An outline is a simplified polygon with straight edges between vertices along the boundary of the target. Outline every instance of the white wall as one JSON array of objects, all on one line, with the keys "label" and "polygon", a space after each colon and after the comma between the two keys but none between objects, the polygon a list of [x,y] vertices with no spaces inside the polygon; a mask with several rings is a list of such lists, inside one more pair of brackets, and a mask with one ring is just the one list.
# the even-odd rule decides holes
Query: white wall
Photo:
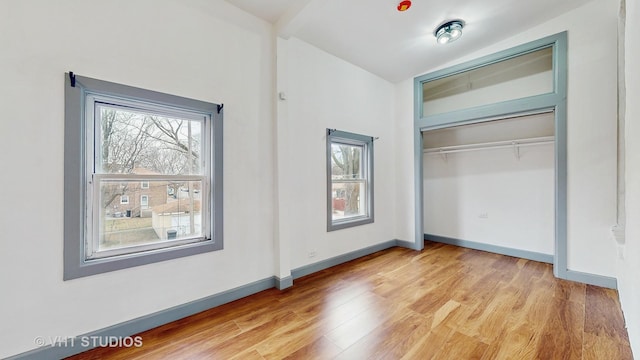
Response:
[{"label": "white wall", "polygon": [[[285,61],[286,67],[279,67],[278,80],[278,92],[286,93],[286,100],[279,101],[278,132],[279,241],[282,253],[289,252],[291,270],[308,264],[394,239],[394,183],[395,179],[394,122],[394,88],[392,84],[355,66],[322,51],[296,38],[286,40],[278,39],[278,62]],[[374,142],[374,188],[375,223],[330,232],[326,231],[326,128],[363,134],[380,138]],[[309,258],[309,252],[316,252],[315,258]]]},{"label": "white wall", "polygon": [[626,101],[626,217],[625,255],[624,260],[619,260],[618,281],[620,298],[625,318],[632,349],[636,357],[640,357],[640,278],[637,274],[640,274],[640,105],[637,101],[640,97],[640,70],[637,65],[640,64],[640,4],[636,1],[626,0],[626,33],[625,37]]},{"label": "white wall", "polygon": [[[273,128],[274,49],[271,25],[250,16],[220,0],[145,0],[135,1],[63,0],[0,1],[0,97],[2,116],[0,123],[2,167],[3,206],[0,211],[0,358],[33,349],[35,336],[76,336],[273,276],[273,214],[274,159]],[[64,71],[73,71],[77,74],[197,99],[225,104],[224,135],[225,227],[224,250],[63,282],[63,211]]]},{"label": "white wall", "polygon": [[395,113],[395,124],[396,144],[395,148],[396,180],[396,187],[395,191],[396,205],[395,221],[396,225],[396,237],[400,240],[414,242],[416,237],[415,230],[415,203],[416,199],[415,195],[414,172],[418,170],[415,163],[413,133],[414,129],[413,125],[414,121],[414,98],[413,79],[408,79],[396,84],[395,93],[396,102]]},{"label": "white wall", "polygon": [[500,149],[450,154],[446,162],[437,155],[424,155],[424,200],[424,233],[471,241],[491,245],[552,255],[554,254],[554,193],[553,144],[522,148],[520,161],[516,159],[512,149]]},{"label": "white wall", "polygon": [[[568,268],[572,270],[606,276],[615,276],[615,244],[610,235],[610,228],[616,221],[616,94],[617,52],[615,39],[617,35],[617,1],[607,0],[596,0],[583,6],[490,47],[446,65],[442,68],[490,54],[550,35],[568,30],[568,244]],[[413,109],[399,106],[396,111],[398,124],[396,128],[398,134],[396,158],[413,157],[413,147],[412,134],[408,130],[413,122]],[[398,235],[407,240],[414,240],[414,222],[406,219],[413,219],[414,209],[412,203],[398,201]],[[411,78],[396,85],[398,96],[404,96],[403,104],[409,103],[408,97],[413,97],[413,82]],[[414,196],[414,187],[409,180],[403,179],[397,188],[397,199],[406,199]],[[398,172],[410,176],[414,170],[414,164],[406,161],[398,164]],[[425,69],[425,74],[438,69]]]}]

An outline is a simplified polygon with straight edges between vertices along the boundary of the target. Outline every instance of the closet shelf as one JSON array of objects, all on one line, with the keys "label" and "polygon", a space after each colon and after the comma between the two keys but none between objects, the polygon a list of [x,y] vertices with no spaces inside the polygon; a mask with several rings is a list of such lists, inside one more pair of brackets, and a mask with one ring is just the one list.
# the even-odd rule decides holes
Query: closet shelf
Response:
[{"label": "closet shelf", "polygon": [[518,159],[519,159],[519,148],[525,146],[534,146],[538,145],[551,144],[555,142],[555,136],[547,136],[545,137],[541,137],[518,139],[493,142],[478,143],[463,145],[450,146],[435,148],[428,148],[424,149],[424,154],[444,155],[452,153],[467,152],[471,151],[506,148],[513,148]]}]

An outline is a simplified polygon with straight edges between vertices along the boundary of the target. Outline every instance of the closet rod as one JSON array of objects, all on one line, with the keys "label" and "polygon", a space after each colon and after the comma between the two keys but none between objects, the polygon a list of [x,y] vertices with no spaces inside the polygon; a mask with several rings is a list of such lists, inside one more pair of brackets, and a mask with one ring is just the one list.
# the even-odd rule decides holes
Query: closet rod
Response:
[{"label": "closet rod", "polygon": [[538,137],[534,138],[518,139],[502,141],[481,143],[462,145],[423,149],[425,154],[443,154],[463,152],[491,149],[510,148],[517,146],[517,147],[550,144],[555,142],[555,136],[549,136],[545,137]]}]

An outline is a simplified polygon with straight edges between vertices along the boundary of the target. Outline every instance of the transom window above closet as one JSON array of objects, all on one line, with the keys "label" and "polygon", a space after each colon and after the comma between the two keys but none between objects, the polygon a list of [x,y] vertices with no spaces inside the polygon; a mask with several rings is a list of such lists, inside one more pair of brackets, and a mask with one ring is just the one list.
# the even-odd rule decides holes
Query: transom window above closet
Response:
[{"label": "transom window above closet", "polygon": [[553,52],[551,46],[537,50],[503,60],[487,65],[437,79],[422,83],[423,104],[422,117],[506,101],[550,93],[554,91],[554,82],[552,56]]}]

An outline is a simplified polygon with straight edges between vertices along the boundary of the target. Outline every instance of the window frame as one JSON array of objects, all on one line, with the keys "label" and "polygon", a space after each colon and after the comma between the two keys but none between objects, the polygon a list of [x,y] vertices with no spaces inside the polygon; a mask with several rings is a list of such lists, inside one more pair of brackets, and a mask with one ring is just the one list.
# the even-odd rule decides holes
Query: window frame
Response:
[{"label": "window frame", "polygon": [[[201,216],[201,232],[196,236],[190,236],[179,239],[162,239],[156,242],[148,242],[126,246],[105,249],[100,246],[102,217],[94,215],[101,213],[100,200],[100,185],[112,182],[129,182],[135,185],[139,180],[141,185],[143,180],[192,181],[199,181],[206,190],[209,186],[209,167],[207,161],[211,162],[210,158],[211,152],[207,150],[211,139],[210,125],[211,121],[210,115],[200,112],[192,112],[185,109],[176,109],[149,102],[130,99],[121,99],[91,92],[87,92],[85,97],[86,117],[88,128],[94,129],[87,131],[86,142],[94,146],[86,146],[87,174],[90,185],[86,196],[88,213],[86,233],[91,235],[85,242],[85,260],[93,260],[110,257],[126,255],[148,251],[160,250],[187,244],[210,240],[209,201],[208,197],[201,198],[202,209]],[[103,146],[100,119],[100,114],[104,108],[133,113],[151,114],[158,116],[179,119],[199,123],[202,130],[200,135],[201,149],[202,155],[199,166],[201,170],[197,173],[182,175],[173,174],[157,175],[140,175],[131,173],[105,172],[99,165],[103,163],[102,152],[97,150]],[[120,204],[130,205],[130,196],[122,194]],[[126,197],[126,202],[121,201]]]},{"label": "window frame", "polygon": [[[374,156],[373,137],[349,132],[332,129],[327,129],[326,136],[326,165],[327,187],[327,232],[368,224],[374,222]],[[336,143],[357,146],[362,146],[363,150],[361,155],[362,167],[361,171],[366,185],[365,196],[365,215],[336,220],[333,219],[333,190],[332,167],[331,146]]]},{"label": "window frame", "polygon": [[[128,268],[223,249],[223,127],[222,122],[223,116],[222,105],[182,97],[81,76],[65,73],[65,134],[64,189],[64,280],[68,280]],[[89,167],[93,160],[88,158],[94,143],[87,137],[93,132],[88,113],[87,99],[92,96],[113,98],[121,100],[149,104],[157,107],[204,114],[210,119],[208,126],[210,144],[206,148],[210,161],[205,172],[210,182],[208,215],[203,208],[203,222],[205,216],[211,225],[208,238],[203,241],[115,256],[88,260],[86,254],[92,235],[88,232],[91,213],[88,209],[87,191],[91,189]]]}]

